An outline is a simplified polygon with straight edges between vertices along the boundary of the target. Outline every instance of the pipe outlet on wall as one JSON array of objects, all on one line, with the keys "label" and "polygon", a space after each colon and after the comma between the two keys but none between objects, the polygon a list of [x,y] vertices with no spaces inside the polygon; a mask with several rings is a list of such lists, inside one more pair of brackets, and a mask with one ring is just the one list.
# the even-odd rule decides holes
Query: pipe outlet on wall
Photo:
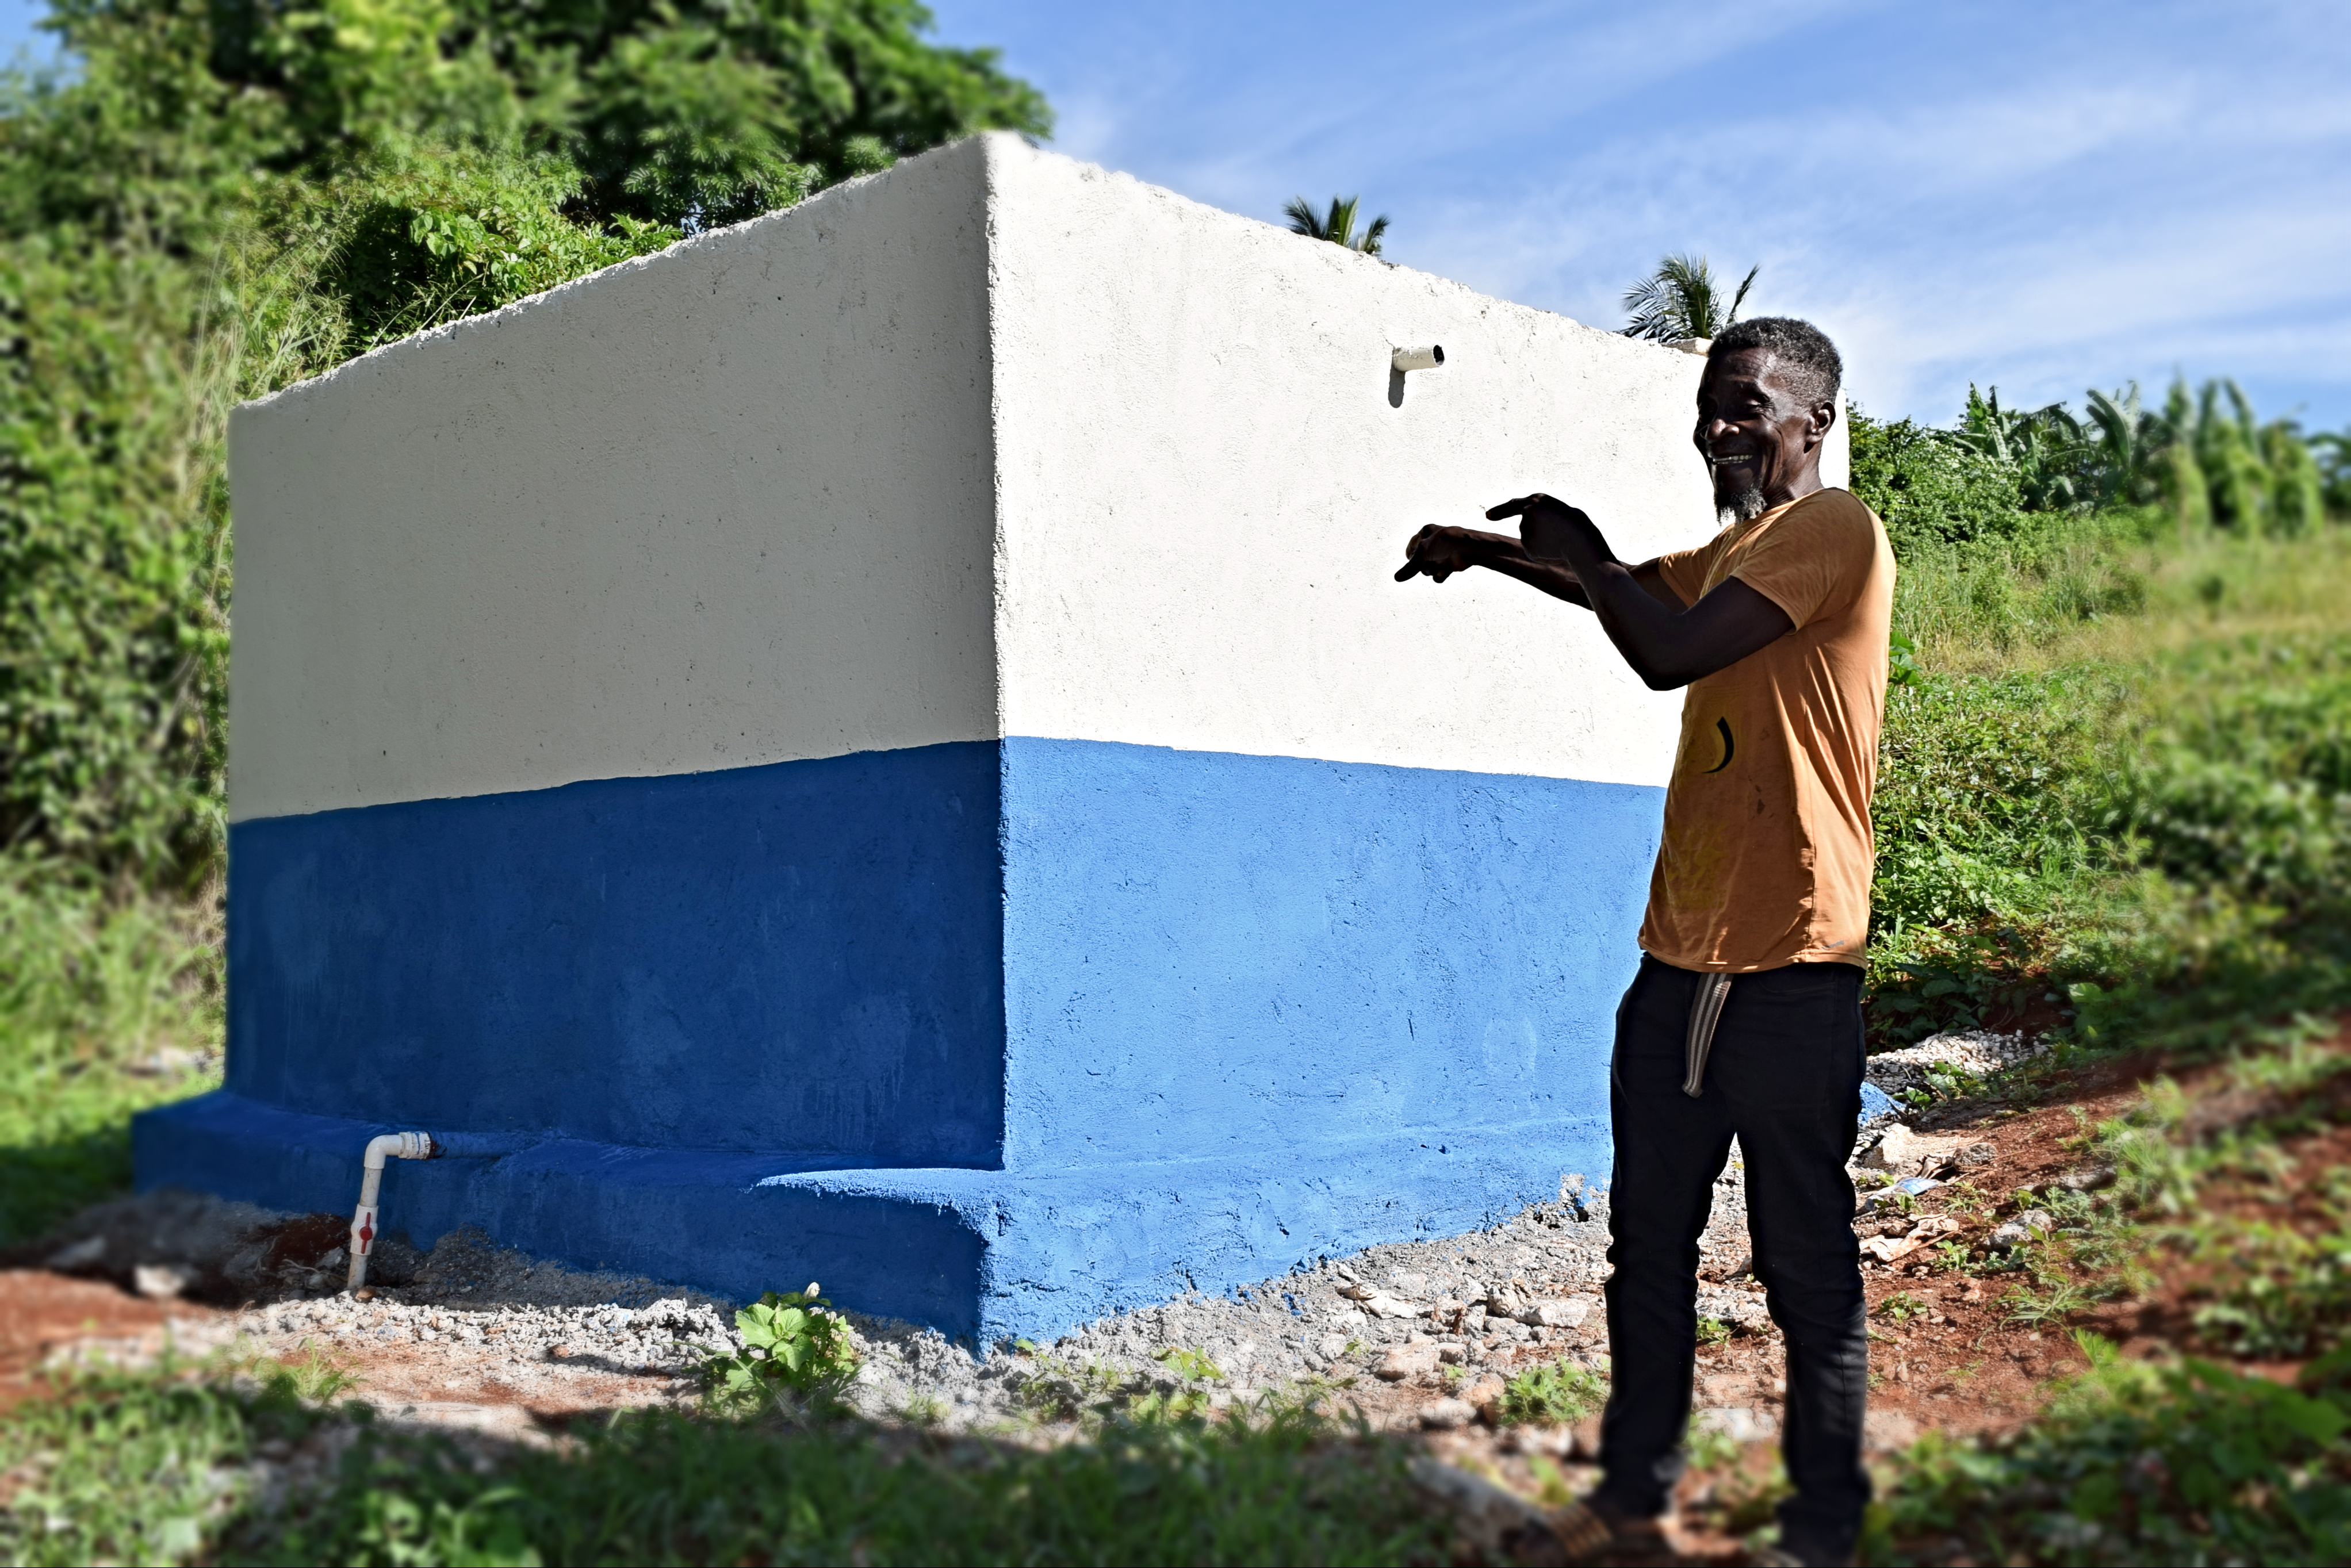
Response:
[{"label": "pipe outlet on wall", "polygon": [[1399,373],[1439,368],[1445,363],[1445,351],[1440,344],[1422,347],[1396,348],[1392,353],[1392,369]]},{"label": "pipe outlet on wall", "polygon": [[361,1186],[350,1232],[347,1289],[356,1291],[364,1284],[373,1243],[381,1235],[379,1200],[381,1181],[387,1158],[423,1160],[444,1157],[496,1158],[516,1151],[516,1140],[494,1134],[455,1134],[437,1138],[423,1131],[406,1131],[380,1135],[371,1140],[364,1151]]}]

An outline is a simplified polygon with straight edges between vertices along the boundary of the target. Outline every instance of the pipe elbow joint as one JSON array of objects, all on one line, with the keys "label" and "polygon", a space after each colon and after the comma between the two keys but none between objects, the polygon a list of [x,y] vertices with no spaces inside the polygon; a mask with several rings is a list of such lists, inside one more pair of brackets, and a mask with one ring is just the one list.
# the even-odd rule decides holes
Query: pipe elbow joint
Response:
[{"label": "pipe elbow joint", "polygon": [[380,1171],[384,1168],[386,1158],[418,1160],[432,1158],[435,1153],[433,1138],[420,1130],[381,1134],[371,1141],[366,1147],[362,1168]]}]

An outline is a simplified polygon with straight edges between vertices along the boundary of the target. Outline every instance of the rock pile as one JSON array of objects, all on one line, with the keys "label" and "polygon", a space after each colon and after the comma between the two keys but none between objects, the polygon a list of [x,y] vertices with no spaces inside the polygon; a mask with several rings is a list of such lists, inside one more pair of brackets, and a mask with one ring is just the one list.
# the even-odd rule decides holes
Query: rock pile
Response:
[{"label": "rock pile", "polygon": [[1986,1077],[2048,1051],[2046,1045],[2028,1041],[2024,1034],[1981,1031],[1958,1031],[1936,1035],[1913,1046],[1872,1055],[1865,1063],[1865,1079],[1888,1094],[1898,1097],[1905,1090],[1924,1085],[1929,1073],[1938,1069],[1956,1069],[1969,1076]]}]

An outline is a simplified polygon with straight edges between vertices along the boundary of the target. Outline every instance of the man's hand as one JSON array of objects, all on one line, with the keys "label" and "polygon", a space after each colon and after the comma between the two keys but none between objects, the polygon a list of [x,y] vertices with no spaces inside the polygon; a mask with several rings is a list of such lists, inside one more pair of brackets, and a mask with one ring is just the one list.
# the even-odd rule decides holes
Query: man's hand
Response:
[{"label": "man's hand", "polygon": [[1589,604],[1572,569],[1561,560],[1533,560],[1520,542],[1505,535],[1448,526],[1430,525],[1420,529],[1406,545],[1406,563],[1394,574],[1399,583],[1423,574],[1440,584],[1454,573],[1478,566],[1499,571],[1574,604]]},{"label": "man's hand", "polygon": [[1516,552],[1515,544],[1503,536],[1455,527],[1433,525],[1423,527],[1406,545],[1406,562],[1395,573],[1395,580],[1404,582],[1417,575],[1426,575],[1440,584],[1452,574],[1478,565],[1491,565],[1497,545]]},{"label": "man's hand", "polygon": [[1569,561],[1572,540],[1579,540],[1603,559],[1609,553],[1595,526],[1586,514],[1547,495],[1539,493],[1508,501],[1488,510],[1486,516],[1489,521],[1500,521],[1512,517],[1521,517],[1520,538],[1525,554],[1537,560]]},{"label": "man's hand", "polygon": [[1488,519],[1521,518],[1521,552],[1528,571],[1562,573],[1577,584],[1576,601],[1589,604],[1629,665],[1654,690],[1671,690],[1726,667],[1792,631],[1793,622],[1777,604],[1735,577],[1722,583],[1695,605],[1685,608],[1663,581],[1654,561],[1634,568],[1617,559],[1588,515],[1549,496],[1539,493],[1510,500],[1487,511]]}]

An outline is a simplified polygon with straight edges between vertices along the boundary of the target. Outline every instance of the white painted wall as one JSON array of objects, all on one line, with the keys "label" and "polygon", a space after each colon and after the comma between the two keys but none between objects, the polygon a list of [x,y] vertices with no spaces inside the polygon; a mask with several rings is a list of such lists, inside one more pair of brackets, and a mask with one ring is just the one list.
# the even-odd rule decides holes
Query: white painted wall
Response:
[{"label": "white painted wall", "polygon": [[[1707,537],[1705,474],[1687,441],[1698,361],[1222,213],[997,135],[958,144],[812,201],[379,352],[236,413],[230,437],[239,570],[232,682],[234,818],[744,766],[1011,733],[1609,780],[1662,781],[1678,701],[1642,691],[1583,613],[1489,574],[1395,585],[1403,540],[1424,521],[1472,522],[1490,501],[1541,487],[1584,504],[1629,559]],[[1431,340],[1449,357],[1388,403],[1390,348]]]},{"label": "white painted wall", "polygon": [[487,316],[397,344],[235,413],[230,437],[238,572],[232,664],[232,816],[241,819],[992,737],[997,732],[983,148],[967,142],[779,214],[695,239]]},{"label": "white painted wall", "polygon": [[[1646,692],[1585,613],[1492,573],[1395,584],[1405,538],[1427,521],[1485,528],[1484,507],[1539,488],[1583,505],[1628,560],[1702,540],[1715,528],[1705,468],[1689,444],[1699,359],[1472,293],[1462,286],[1295,235],[1003,138],[989,139],[998,246],[995,351],[1005,563],[998,624],[1007,732],[1505,773],[1662,784],[1670,765],[1680,699]],[[1410,373],[1402,407],[1389,403],[1391,350],[1436,342],[1446,348],[1443,368]]]}]

